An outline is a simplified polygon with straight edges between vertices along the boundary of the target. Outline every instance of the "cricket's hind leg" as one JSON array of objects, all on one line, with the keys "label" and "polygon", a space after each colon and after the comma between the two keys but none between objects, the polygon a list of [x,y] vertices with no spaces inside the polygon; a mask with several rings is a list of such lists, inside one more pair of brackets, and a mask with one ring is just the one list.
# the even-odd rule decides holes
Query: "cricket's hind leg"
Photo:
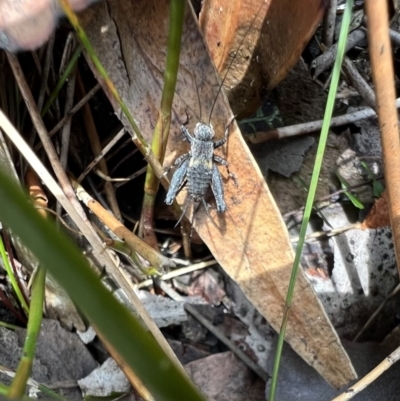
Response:
[{"label": "cricket's hind leg", "polygon": [[217,211],[220,212],[225,212],[226,210],[226,206],[224,198],[224,194],[223,183],[222,178],[218,169],[216,165],[214,164],[213,163],[212,174],[212,178],[211,187],[216,201]]},{"label": "cricket's hind leg", "polygon": [[[227,171],[229,177],[232,178],[236,186],[238,186],[238,182],[236,176],[229,169],[229,164],[226,160],[219,156],[215,155],[213,155],[213,160],[217,162],[226,167]],[[229,133],[229,129],[232,123],[235,119],[235,117],[233,117],[227,126],[225,130],[224,138],[218,141],[214,142],[214,149],[215,149],[221,146],[225,143],[226,143]]]},{"label": "cricket's hind leg", "polygon": [[219,156],[215,155],[213,156],[213,160],[217,162],[226,167],[229,179],[231,177],[237,187],[238,186],[238,182],[235,174],[231,172],[229,168],[229,164],[226,160]]},{"label": "cricket's hind leg", "polygon": [[[182,209],[182,213],[177,222],[175,226],[176,227],[178,226],[182,219],[185,214],[191,200],[192,201],[193,199],[191,195],[189,194]],[[190,236],[191,238],[192,233],[191,231]],[[193,222],[193,220],[191,223],[192,226]]]}]

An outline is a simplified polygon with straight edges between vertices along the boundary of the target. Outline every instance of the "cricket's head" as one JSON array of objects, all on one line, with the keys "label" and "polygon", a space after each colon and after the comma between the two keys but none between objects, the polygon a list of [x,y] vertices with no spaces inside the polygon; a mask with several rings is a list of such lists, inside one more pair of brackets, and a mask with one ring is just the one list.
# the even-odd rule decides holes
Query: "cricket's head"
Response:
[{"label": "cricket's head", "polygon": [[208,125],[201,123],[197,123],[194,129],[194,137],[199,140],[204,141],[210,141],[213,139],[214,135],[214,131],[212,125],[213,124]]}]

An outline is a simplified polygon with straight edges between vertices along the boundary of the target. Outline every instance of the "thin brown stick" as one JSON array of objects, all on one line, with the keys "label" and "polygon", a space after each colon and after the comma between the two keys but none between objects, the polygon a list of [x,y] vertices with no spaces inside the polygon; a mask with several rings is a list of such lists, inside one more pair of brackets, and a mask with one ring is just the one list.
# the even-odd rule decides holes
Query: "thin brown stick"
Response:
[{"label": "thin brown stick", "polygon": [[121,129],[114,137],[98,154],[93,160],[85,169],[78,178],[77,181],[80,183],[89,173],[97,164],[114,146],[121,138],[125,135],[126,131],[125,129]]},{"label": "thin brown stick", "polygon": [[[319,131],[322,127],[323,120],[315,120],[317,121],[308,122],[280,128],[265,132],[257,132],[254,134],[246,135],[245,139],[248,143],[257,144],[265,142],[274,139],[280,139],[307,134],[313,132]],[[376,116],[375,111],[371,108],[364,108],[357,111],[332,118],[330,127],[336,127],[351,123]],[[395,102],[395,107],[400,109],[400,97]]]},{"label": "thin brown stick", "polygon": [[[112,183],[113,182],[127,182],[131,181],[131,178],[129,177],[116,177],[114,178],[104,174],[101,170],[97,169],[94,169],[93,172],[95,174],[104,180],[104,181]],[[145,169],[144,171],[146,171]]]},{"label": "thin brown stick", "polygon": [[129,230],[109,212],[105,209],[85,191],[83,187],[75,181],[72,182],[76,190],[78,198],[107,226],[122,240],[135,252],[136,252],[149,262],[151,266],[156,268],[160,271],[166,268],[174,267],[174,264],[170,260],[157,252],[151,247],[141,240]]},{"label": "thin brown stick", "polygon": [[395,296],[400,292],[400,284],[398,284],[394,289],[383,301],[370,317],[357,334],[352,341],[357,342],[365,331],[378,316],[385,306],[389,300],[393,298]]},{"label": "thin brown stick", "polygon": [[138,177],[147,171],[147,167],[144,167],[136,171],[130,175],[126,177],[126,180],[120,182],[115,184],[115,187],[116,189],[122,186],[128,182]]},{"label": "thin brown stick", "polygon": [[368,36],[369,50],[371,59],[372,75],[374,80],[378,114],[378,119],[381,132],[385,177],[387,184],[387,191],[389,203],[389,210],[398,269],[400,274],[400,178],[398,165],[400,158],[400,141],[397,112],[395,102],[395,92],[392,50],[389,36],[387,0],[367,0],[365,4],[368,18]]},{"label": "thin brown stick", "polygon": [[[61,138],[61,142],[60,161],[62,167],[66,172],[67,168],[67,164],[69,148],[71,129],[71,125],[72,121],[70,118],[67,123],[63,127]],[[76,75],[77,71],[75,67],[73,72],[72,72],[67,85],[65,106],[65,110],[64,114],[67,114],[69,110],[72,106],[75,93]]]},{"label": "thin brown stick", "polygon": [[[71,127],[72,121],[70,118],[67,123],[63,126],[61,138],[60,163],[64,171],[67,171],[68,157],[70,143]],[[65,110],[65,115],[72,106],[74,98],[76,82],[76,76],[77,70],[75,66],[68,81],[66,93]],[[56,210],[56,214],[62,214],[62,209],[61,204],[57,201]]]},{"label": "thin brown stick", "polygon": [[77,42],[75,34],[72,32],[70,32],[67,37],[63,50],[59,68],[58,73],[58,77],[61,77],[63,72],[65,69],[71,57],[72,52]]},{"label": "thin brown stick", "polygon": [[[217,261],[214,259],[209,261],[205,261],[187,266],[185,267],[173,270],[159,277],[158,276],[158,280],[163,281],[169,280],[173,278],[181,276],[192,272],[212,266],[217,264]],[[154,283],[152,279],[147,279],[147,280],[140,282],[137,286],[138,289],[150,286]]]},{"label": "thin brown stick", "polygon": [[193,229],[192,224],[186,219],[185,219],[181,222],[180,227],[181,227],[182,243],[185,257],[189,260],[192,260],[193,254],[192,256],[191,243],[192,231]]},{"label": "thin brown stick", "polygon": [[[337,44],[334,44],[325,52],[314,60],[312,61],[310,69],[311,75],[315,79],[324,71],[328,68],[332,66],[335,60],[337,51]],[[350,33],[347,40],[346,45],[346,52],[355,46],[362,40],[367,37],[363,29],[359,29]]]},{"label": "thin brown stick", "polygon": [[42,80],[37,103],[39,111],[40,110],[41,110],[43,106],[44,98],[46,91],[48,91],[48,87],[47,83],[50,70],[51,60],[52,59],[54,43],[55,39],[55,35],[53,34],[47,44],[45,61],[44,62],[43,72],[40,74]]},{"label": "thin brown stick", "polygon": [[[399,347],[387,357],[375,368],[354,385],[348,389],[343,393],[337,397],[331,401],[345,401],[349,400],[359,393],[374,381],[395,363],[400,359],[400,347]],[[372,0],[372,1],[380,2],[376,0]]]},{"label": "thin brown stick", "polygon": [[[87,135],[92,149],[93,154],[95,157],[102,152],[101,145],[90,107],[87,102],[83,107],[82,112]],[[111,182],[105,180],[104,185],[104,190],[109,206],[117,220],[121,220],[121,214],[113,186]],[[104,158],[100,158],[98,164],[98,168],[104,175],[108,176],[108,168]],[[78,89],[81,96],[85,96],[85,88],[79,73],[78,74],[77,79]]]},{"label": "thin brown stick", "polygon": [[354,87],[363,99],[364,99],[368,106],[374,109],[376,108],[375,95],[372,88],[368,84],[361,75],[351,60],[346,56],[343,61],[343,65],[342,67],[344,72],[348,79],[350,84]]},{"label": "thin brown stick", "polygon": [[[312,242],[315,240],[319,240],[322,238],[328,238],[339,235],[340,234],[347,231],[355,229],[360,229],[360,225],[359,223],[355,223],[344,227],[341,227],[330,230],[324,231],[317,231],[305,237],[306,242]],[[292,238],[289,240],[293,243],[297,243],[299,240],[299,236]]]},{"label": "thin brown stick", "polygon": [[[96,84],[78,103],[67,112],[64,116],[48,133],[49,137],[51,137],[60,129],[61,129],[66,122],[83,107],[83,105],[87,103],[101,87],[101,85],[100,84]],[[42,145],[41,143],[35,147],[35,150],[41,149]]]},{"label": "thin brown stick", "polygon": [[335,25],[337,9],[337,0],[331,0],[327,10],[326,11],[324,18],[322,36],[322,41],[327,48],[330,48],[333,44],[336,23]]},{"label": "thin brown stick", "polygon": [[7,52],[7,57],[24,100],[31,117],[33,125],[34,125],[43,144],[43,146],[48,157],[55,174],[57,177],[62,187],[65,194],[73,205],[76,210],[85,222],[88,222],[87,218],[81,206],[75,196],[74,192],[66,174],[60,163],[58,156],[50,139],[40,114],[29,87],[28,86],[18,60],[16,56]]},{"label": "thin brown stick", "polygon": [[[35,64],[38,70],[41,80],[41,84],[40,88],[37,102],[37,106],[38,110],[42,110],[45,94],[45,93],[49,93],[48,84],[48,79],[50,70],[51,60],[53,54],[53,50],[55,38],[55,34],[52,34],[47,44],[43,70],[36,52],[32,52],[32,56]],[[32,127],[29,142],[30,146],[34,145],[36,134],[35,127]],[[34,75],[31,82],[33,83],[35,75]]]},{"label": "thin brown stick", "polygon": [[42,66],[41,66],[39,58],[36,52],[34,51],[32,51],[31,54],[35,65],[39,73],[39,75],[42,75]]}]

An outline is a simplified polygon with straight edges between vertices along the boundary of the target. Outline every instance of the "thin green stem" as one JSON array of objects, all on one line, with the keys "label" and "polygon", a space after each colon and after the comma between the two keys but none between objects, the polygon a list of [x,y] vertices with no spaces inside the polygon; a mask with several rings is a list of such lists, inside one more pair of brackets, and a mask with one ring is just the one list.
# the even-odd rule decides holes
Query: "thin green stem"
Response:
[{"label": "thin green stem", "polygon": [[20,328],[21,327],[12,324],[0,321],[0,327],[2,327],[12,330],[16,330]]},{"label": "thin green stem", "polygon": [[59,80],[56,85],[49,98],[45,104],[41,112],[42,118],[47,112],[57,97],[61,89],[74,69],[75,66],[82,51],[82,49],[79,45],[75,50],[68,64]]},{"label": "thin green stem", "polygon": [[332,78],[330,86],[323,124],[314,167],[304,213],[298,242],[286,299],[285,309],[281,329],[279,335],[273,369],[271,385],[268,400],[274,401],[281,356],[290,310],[292,304],[294,289],[295,285],[306,235],[307,228],[313,206],[317,186],[328,136],[340,74],[341,67],[345,51],[345,46],[348,34],[353,4],[353,0],[347,0],[341,28],[336,59],[334,65]]},{"label": "thin green stem", "polygon": [[[164,82],[161,103],[161,107],[157,123],[153,134],[152,145],[152,151],[162,165],[164,158],[169,135],[171,120],[171,112],[175,90],[178,72],[184,16],[185,6],[185,0],[171,0],[170,5],[169,32],[165,71],[164,76]],[[142,222],[147,229],[153,226],[153,217],[155,201],[159,186],[159,181],[152,167],[148,164],[144,189],[143,212],[143,217]],[[151,236],[155,233],[149,233]]]},{"label": "thin green stem", "polygon": [[37,388],[44,394],[48,395],[50,398],[61,401],[68,401],[67,399],[51,389],[42,384],[39,383]]},{"label": "thin green stem", "polygon": [[166,116],[170,115],[176,86],[179,64],[184,17],[185,5],[185,0],[172,0],[170,4],[169,34],[164,79],[164,83],[161,104],[161,113]]},{"label": "thin green stem", "polygon": [[31,307],[29,315],[25,341],[23,351],[23,355],[18,366],[15,376],[9,390],[8,397],[11,399],[19,399],[24,395],[27,383],[30,376],[38,337],[42,320],[42,316],[45,290],[46,268],[39,266],[34,277],[32,288],[31,303]]},{"label": "thin green stem", "polygon": [[[6,397],[7,397],[10,389],[10,387],[5,385],[6,384],[0,383],[0,395]],[[25,395],[19,398],[23,401],[37,401]]]},{"label": "thin green stem", "polygon": [[[52,398],[56,400],[64,401],[68,401],[67,399],[48,387],[31,379],[30,380],[28,384],[28,385],[38,390]],[[9,390],[10,392],[10,387],[0,383],[0,395],[8,396]],[[0,366],[0,371],[3,373],[7,372],[14,373],[11,369],[5,368],[4,366]],[[36,401],[36,399],[33,399],[25,395],[19,398],[24,401],[32,400]]]},{"label": "thin green stem", "polygon": [[156,268],[151,266],[149,267],[145,267],[139,258],[134,249],[127,244],[126,242],[112,239],[110,238],[99,229],[95,229],[107,246],[119,253],[125,255],[125,257],[129,258],[132,263],[144,274],[150,276],[160,276],[162,275]]},{"label": "thin green stem", "polygon": [[29,314],[29,307],[26,302],[25,298],[22,293],[20,289],[13,271],[10,264],[9,259],[4,246],[3,238],[0,235],[0,254],[6,271],[13,289],[18,299],[24,310],[27,315]]}]

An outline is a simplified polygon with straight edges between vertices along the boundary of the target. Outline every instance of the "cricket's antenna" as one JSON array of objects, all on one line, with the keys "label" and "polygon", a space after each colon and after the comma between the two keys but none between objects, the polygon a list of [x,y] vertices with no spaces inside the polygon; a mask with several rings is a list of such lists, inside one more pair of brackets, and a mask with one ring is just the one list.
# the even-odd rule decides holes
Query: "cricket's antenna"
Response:
[{"label": "cricket's antenna", "polygon": [[232,66],[235,60],[238,53],[238,52],[243,44],[245,39],[259,14],[262,8],[263,4],[266,4],[267,2],[266,0],[262,0],[262,4],[260,6],[251,23],[247,29],[245,34],[242,39],[237,50],[235,51],[234,55],[229,64],[226,72],[225,75],[222,80],[215,98],[210,111],[209,120],[208,124],[210,125],[211,121],[212,113],[219,95],[222,89],[223,85]]},{"label": "cricket's antenna", "polygon": [[202,122],[202,113],[200,97],[198,88],[196,80],[194,74],[193,76],[194,81],[196,88],[197,96],[198,98],[198,102],[200,114],[200,122]]},{"label": "cricket's antenna", "polygon": [[178,226],[182,219],[185,214],[189,204],[192,199],[192,198],[189,193],[188,196],[183,207],[181,216],[180,217],[175,226],[176,227]]}]

